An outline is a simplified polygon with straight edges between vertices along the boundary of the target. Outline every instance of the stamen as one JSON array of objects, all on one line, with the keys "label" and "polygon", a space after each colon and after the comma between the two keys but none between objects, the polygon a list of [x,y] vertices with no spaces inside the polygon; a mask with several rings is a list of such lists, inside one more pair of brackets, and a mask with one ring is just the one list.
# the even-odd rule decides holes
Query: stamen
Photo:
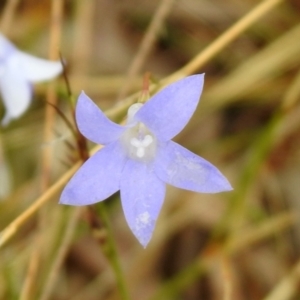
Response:
[{"label": "stamen", "polygon": [[139,158],[144,157],[145,153],[145,148],[147,148],[153,141],[153,137],[148,134],[144,138],[140,140],[136,138],[135,137],[130,139],[130,144],[136,148],[136,154]]},{"label": "stamen", "polygon": [[157,146],[157,141],[154,135],[150,131],[144,123],[136,121],[134,116],[137,112],[143,105],[142,103],[135,103],[130,107],[128,111],[128,115],[127,124],[132,124],[133,126],[126,131],[121,138],[121,140],[129,157],[135,159],[142,161],[148,161],[153,159],[155,155]]},{"label": "stamen", "polygon": [[137,148],[137,150],[136,155],[140,158],[144,157],[145,153],[145,148],[141,147]]},{"label": "stamen", "polygon": [[137,138],[132,138],[130,141],[131,145],[135,147],[140,147],[141,143]]},{"label": "stamen", "polygon": [[153,141],[153,137],[149,135],[146,135],[143,140],[142,143],[144,147],[148,147]]}]

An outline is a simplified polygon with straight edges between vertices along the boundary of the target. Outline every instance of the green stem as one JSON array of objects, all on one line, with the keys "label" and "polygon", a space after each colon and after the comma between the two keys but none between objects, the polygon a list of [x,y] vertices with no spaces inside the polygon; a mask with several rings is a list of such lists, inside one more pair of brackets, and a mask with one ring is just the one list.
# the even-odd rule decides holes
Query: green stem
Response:
[{"label": "green stem", "polygon": [[227,211],[224,216],[214,230],[213,237],[218,237],[222,236],[226,232],[230,232],[233,227],[236,220],[235,217],[239,215],[241,216],[246,206],[246,196],[249,189],[264,162],[266,161],[266,158],[270,152],[274,143],[274,135],[276,130],[285,116],[280,109],[273,116],[270,121],[259,135],[253,146],[249,156],[246,164],[240,176],[239,182],[236,185],[236,189],[231,196]]},{"label": "green stem", "polygon": [[102,249],[104,253],[110,262],[115,274],[117,285],[119,288],[119,292],[122,300],[130,300],[130,298],[125,279],[124,274],[122,270],[113,235],[109,220],[107,213],[107,210],[104,203],[101,202],[96,206],[99,213],[107,234],[105,241],[102,244]]}]

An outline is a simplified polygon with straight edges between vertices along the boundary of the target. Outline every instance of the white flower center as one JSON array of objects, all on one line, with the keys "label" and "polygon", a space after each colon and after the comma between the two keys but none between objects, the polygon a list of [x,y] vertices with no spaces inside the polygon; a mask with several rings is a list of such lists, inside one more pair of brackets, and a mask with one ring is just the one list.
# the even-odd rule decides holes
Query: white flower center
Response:
[{"label": "white flower center", "polygon": [[[125,132],[121,138],[122,143],[128,156],[133,159],[144,161],[149,161],[154,157],[156,150],[157,143],[155,137],[143,123],[139,122],[134,127],[130,128]],[[134,116],[137,111],[144,105],[140,103],[136,103],[129,108],[128,113],[128,123],[134,122]]]},{"label": "white flower center", "polygon": [[148,134],[141,139],[139,139],[135,137],[131,138],[130,143],[132,146],[136,148],[136,155],[140,158],[144,157],[147,147],[151,145],[152,142],[153,144],[153,137],[150,135]]}]

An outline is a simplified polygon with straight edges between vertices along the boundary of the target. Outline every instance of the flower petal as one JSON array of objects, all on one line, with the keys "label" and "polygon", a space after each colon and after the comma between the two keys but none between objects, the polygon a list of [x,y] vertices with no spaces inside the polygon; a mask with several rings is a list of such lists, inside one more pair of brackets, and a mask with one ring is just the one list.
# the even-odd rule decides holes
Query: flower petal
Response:
[{"label": "flower petal", "polygon": [[8,55],[15,51],[16,49],[12,43],[4,36],[0,33],[0,61],[2,62],[6,59]]},{"label": "flower petal", "polygon": [[39,58],[33,56],[18,50],[14,55],[19,68],[19,72],[28,80],[32,82],[39,82],[51,79],[59,75],[62,71],[62,65],[60,61],[52,61]]},{"label": "flower petal", "polygon": [[169,141],[165,146],[160,149],[155,165],[155,172],[159,178],[167,183],[180,188],[197,192],[208,193],[214,193],[232,190],[231,186],[227,179],[223,176],[217,168],[207,161],[199,156],[191,152],[173,141]]},{"label": "flower petal", "polygon": [[162,206],[165,194],[165,185],[155,174],[151,165],[147,164],[143,164],[137,161],[132,160],[128,160],[125,166],[121,179],[121,198],[124,214],[131,231],[145,248],[151,238],[155,225],[158,216]]},{"label": "flower petal", "polygon": [[169,140],[179,133],[186,125],[192,116],[200,99],[200,94],[201,96],[204,80],[204,74],[199,75],[195,75],[187,77],[171,84],[155,95],[147,102],[144,105],[135,115],[136,119],[142,122],[156,135],[158,139],[165,141]]},{"label": "flower petal", "polygon": [[126,129],[126,127],[118,125],[107,118],[106,116],[90,98],[82,91],[79,97],[76,108],[76,119],[78,127],[81,133],[87,138],[95,143],[102,144],[107,144],[118,139]]},{"label": "flower petal", "polygon": [[7,125],[11,119],[17,118],[25,112],[29,105],[31,100],[32,89],[31,86],[19,73],[9,69],[7,67],[3,73],[0,77],[0,90],[3,100],[4,105],[6,109],[5,115],[2,121],[2,125]]},{"label": "flower petal", "polygon": [[126,160],[119,143],[115,142],[105,147],[98,152],[86,161],[68,183],[61,194],[60,202],[61,204],[78,206],[89,205],[104,200],[119,190],[120,183],[120,179]]}]

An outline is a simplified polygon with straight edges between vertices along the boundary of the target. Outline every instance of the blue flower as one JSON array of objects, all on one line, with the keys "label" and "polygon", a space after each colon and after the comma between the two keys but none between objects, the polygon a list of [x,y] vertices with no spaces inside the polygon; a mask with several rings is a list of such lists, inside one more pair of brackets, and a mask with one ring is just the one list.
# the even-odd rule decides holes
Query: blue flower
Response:
[{"label": "blue flower", "polygon": [[56,77],[62,70],[62,64],[58,61],[50,61],[34,57],[19,50],[0,33],[0,90],[6,111],[5,115],[2,121],[2,125],[6,125],[13,119],[17,118],[25,112],[30,103],[32,95],[32,88],[31,83],[44,81]]},{"label": "blue flower", "polygon": [[166,183],[184,189],[204,193],[214,193],[232,190],[231,186],[225,177],[210,163],[171,140],[176,135],[185,127],[197,107],[202,90],[204,79],[204,74],[187,77],[172,84],[156,94],[146,104],[138,103],[134,104],[129,108],[127,124],[123,126],[111,122],[83,91],[79,97],[76,109],[76,119],[79,129],[83,135],[93,142],[106,146],[85,162],[66,186],[61,195],[60,203],[79,206],[92,204],[104,200],[120,189],[122,205],[126,220],[131,230],[142,245],[146,247],[151,237],[165,197]]}]

